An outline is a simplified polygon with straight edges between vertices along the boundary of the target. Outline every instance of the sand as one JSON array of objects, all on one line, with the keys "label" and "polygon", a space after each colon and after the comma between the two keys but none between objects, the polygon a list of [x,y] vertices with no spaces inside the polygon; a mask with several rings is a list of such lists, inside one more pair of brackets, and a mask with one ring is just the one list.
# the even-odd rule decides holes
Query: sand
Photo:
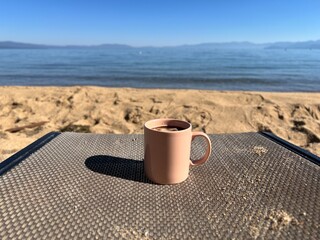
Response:
[{"label": "sand", "polygon": [[170,90],[115,88],[89,87],[0,87],[0,162],[47,133],[53,131],[73,131],[99,133],[114,133],[118,134],[143,133],[143,123],[150,119],[167,117],[187,120],[192,123],[193,129],[210,133],[233,133],[259,131],[269,131],[292,143],[308,150],[316,155],[320,155],[320,93],[280,93],[258,92],[240,92],[193,90]]}]

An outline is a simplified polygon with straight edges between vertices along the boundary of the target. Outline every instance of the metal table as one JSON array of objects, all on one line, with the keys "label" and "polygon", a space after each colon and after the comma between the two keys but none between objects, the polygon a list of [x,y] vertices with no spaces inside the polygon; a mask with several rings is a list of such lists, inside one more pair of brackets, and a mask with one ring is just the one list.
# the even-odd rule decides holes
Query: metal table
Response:
[{"label": "metal table", "polygon": [[[159,185],[151,183],[143,174],[143,135],[105,135],[74,133],[50,133],[0,164],[0,239],[42,239],[46,238],[81,239],[214,239],[320,239],[320,175],[319,158],[270,134],[262,133],[251,133],[210,135],[213,146],[211,157],[205,165],[192,168],[189,177],[185,182],[175,185]],[[201,156],[205,146],[199,137],[192,144],[192,159]]]}]

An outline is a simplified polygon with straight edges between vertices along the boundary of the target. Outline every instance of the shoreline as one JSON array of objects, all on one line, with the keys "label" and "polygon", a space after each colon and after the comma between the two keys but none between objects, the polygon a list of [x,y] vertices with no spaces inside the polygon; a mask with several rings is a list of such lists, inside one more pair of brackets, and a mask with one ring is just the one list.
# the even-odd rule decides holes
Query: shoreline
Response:
[{"label": "shoreline", "polygon": [[[270,131],[278,136],[319,156],[320,152],[320,93],[314,92],[279,92],[239,91],[183,89],[124,88],[91,86],[0,86],[0,162],[47,133],[53,131],[74,131],[98,133],[113,133],[120,134],[143,133],[143,123],[150,119],[168,117],[186,120],[192,123],[194,131],[204,131],[211,134],[261,131]],[[6,130],[15,129],[18,130],[11,132]]]},{"label": "shoreline", "polygon": [[121,87],[115,86],[95,85],[0,85],[0,89],[3,88],[57,88],[76,88],[80,87],[89,88],[96,88],[113,89],[117,89],[148,90],[152,90],[185,91],[190,90],[201,91],[222,92],[248,93],[268,93],[273,94],[271,93],[280,94],[297,94],[301,93],[310,94],[316,94],[320,93],[320,91],[316,90],[312,91],[273,91],[251,90],[221,90],[217,89],[191,88],[161,88],[157,87],[153,88],[145,87],[147,88],[139,87]]}]

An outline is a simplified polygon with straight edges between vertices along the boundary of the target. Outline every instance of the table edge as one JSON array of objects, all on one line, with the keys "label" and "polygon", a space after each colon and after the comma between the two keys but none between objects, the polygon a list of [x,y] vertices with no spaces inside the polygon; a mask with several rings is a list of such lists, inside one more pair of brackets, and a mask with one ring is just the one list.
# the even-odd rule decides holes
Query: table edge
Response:
[{"label": "table edge", "polygon": [[62,133],[58,132],[50,132],[29,145],[16,153],[10,157],[1,162],[0,163],[0,176],[1,176],[14,167],[33,153],[49,142],[56,137]]},{"label": "table edge", "polygon": [[259,132],[257,133],[267,138],[280,145],[297,154],[308,160],[317,165],[320,166],[320,158],[314,154],[308,151],[289,142],[285,140],[270,132]]}]

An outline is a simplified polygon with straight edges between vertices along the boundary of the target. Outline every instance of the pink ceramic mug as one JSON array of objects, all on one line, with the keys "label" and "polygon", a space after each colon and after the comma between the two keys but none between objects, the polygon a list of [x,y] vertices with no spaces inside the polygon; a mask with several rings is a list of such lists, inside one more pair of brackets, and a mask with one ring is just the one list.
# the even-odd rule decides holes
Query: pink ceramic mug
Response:
[{"label": "pink ceramic mug", "polygon": [[[191,124],[185,121],[172,119],[154,119],[156,120],[151,120],[145,123],[144,128],[144,170],[147,177],[153,182],[161,184],[174,184],[182,182],[187,179],[189,172],[189,167],[205,163],[209,157],[211,152],[211,142],[208,136],[202,132],[192,132],[192,128]],[[196,136],[200,136],[206,138],[207,146],[206,152],[201,159],[193,161],[190,160],[191,143]]]}]

